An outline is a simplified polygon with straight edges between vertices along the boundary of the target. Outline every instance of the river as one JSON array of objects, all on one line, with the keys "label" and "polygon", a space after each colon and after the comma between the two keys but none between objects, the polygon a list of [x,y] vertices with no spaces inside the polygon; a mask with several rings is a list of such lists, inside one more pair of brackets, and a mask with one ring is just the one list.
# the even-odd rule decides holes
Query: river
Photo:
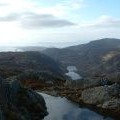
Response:
[{"label": "river", "polygon": [[97,113],[86,108],[81,108],[76,104],[75,104],[72,102],[63,97],[56,97],[41,93],[40,93],[44,98],[46,102],[48,113],[49,111],[49,115],[44,118],[44,120],[114,120],[110,118],[104,118],[104,116],[100,115]]}]

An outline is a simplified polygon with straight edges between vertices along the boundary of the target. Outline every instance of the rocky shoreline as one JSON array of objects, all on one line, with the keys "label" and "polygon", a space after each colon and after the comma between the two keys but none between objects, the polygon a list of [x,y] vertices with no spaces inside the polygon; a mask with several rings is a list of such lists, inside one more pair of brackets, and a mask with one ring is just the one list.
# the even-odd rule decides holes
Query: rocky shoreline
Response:
[{"label": "rocky shoreline", "polygon": [[[39,79],[35,79],[28,74],[27,77],[23,75],[19,75],[19,77],[15,77],[16,80],[21,81],[21,84],[26,88],[31,88],[34,90],[38,90],[39,92],[43,92],[50,95],[55,96],[60,96],[65,97],[70,100],[78,104],[83,107],[87,107],[105,116],[108,116],[114,118],[115,120],[119,120],[120,118],[120,87],[119,83],[111,83],[111,82],[99,79],[87,79],[75,81],[61,80],[59,79],[58,81],[57,79],[50,82],[47,82],[50,80],[48,79],[43,80]],[[37,78],[40,78],[39,75],[40,74],[37,74]],[[12,77],[11,79],[13,79]],[[35,75],[36,77],[36,74]],[[10,79],[9,80],[10,82]]]},{"label": "rocky shoreline", "polygon": [[85,89],[83,90],[79,89],[75,89],[64,87],[57,87],[45,88],[38,91],[41,91],[53,96],[60,96],[65,97],[69,100],[76,103],[82,107],[86,107],[99,113],[100,114],[104,115],[106,117],[111,117],[116,120],[119,120],[120,118],[120,97],[119,95],[120,91],[120,87],[119,85],[115,83],[116,84],[105,86],[101,86],[90,88]]}]

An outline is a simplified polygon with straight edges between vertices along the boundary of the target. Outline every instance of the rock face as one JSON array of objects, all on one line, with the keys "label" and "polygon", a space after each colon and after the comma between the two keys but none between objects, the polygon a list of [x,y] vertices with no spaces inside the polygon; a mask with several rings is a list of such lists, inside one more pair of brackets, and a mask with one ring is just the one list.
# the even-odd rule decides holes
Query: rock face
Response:
[{"label": "rock face", "polygon": [[22,86],[30,88],[34,90],[41,90],[47,87],[48,88],[58,86],[64,86],[62,85],[66,82],[65,81],[62,77],[52,74],[54,73],[49,72],[37,71],[30,70],[25,72],[24,72],[16,76],[14,76],[7,78],[7,81],[12,82],[13,80],[17,80],[21,82]]},{"label": "rock face", "polygon": [[114,99],[112,100],[106,101],[102,106],[103,108],[108,109],[115,109],[113,110],[117,109],[115,110],[120,110],[120,99]]},{"label": "rock face", "polygon": [[114,84],[110,86],[102,86],[91,88],[89,88],[85,90],[82,92],[82,96],[81,96],[83,100],[85,103],[94,104],[96,105],[97,104],[103,103],[113,98],[117,98],[120,97],[119,95],[120,89],[118,84]]},{"label": "rock face", "polygon": [[48,114],[47,111],[46,105],[43,97],[32,90],[31,89],[23,88],[20,83],[19,81],[14,81],[10,83],[9,83],[5,80],[1,78],[0,79],[0,120],[41,120]]},{"label": "rock face", "polygon": [[91,105],[95,105],[96,106],[107,110],[108,111],[112,111],[113,114],[117,116],[118,115],[120,114],[120,86],[116,83],[112,85],[108,85],[96,87],[90,88],[83,90],[82,95],[81,93],[81,98],[83,102]]},{"label": "rock face", "polygon": [[71,100],[78,103],[79,104],[90,108],[95,111],[97,111],[102,114],[106,116],[109,116],[115,119],[116,120],[120,120],[120,89],[120,85],[117,83],[113,83],[113,84],[108,81],[104,79],[104,80],[97,79],[96,81],[92,82],[94,80],[86,79],[87,80],[77,81],[68,81],[64,84],[66,85],[65,88],[60,91],[57,92],[62,96],[66,97]]}]

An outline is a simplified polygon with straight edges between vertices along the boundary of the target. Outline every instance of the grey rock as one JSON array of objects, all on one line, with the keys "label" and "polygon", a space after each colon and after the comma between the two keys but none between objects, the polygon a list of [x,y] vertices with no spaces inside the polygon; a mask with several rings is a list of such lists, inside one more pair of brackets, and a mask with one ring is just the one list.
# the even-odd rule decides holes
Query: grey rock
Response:
[{"label": "grey rock", "polygon": [[2,109],[1,108],[0,106],[0,120],[5,120]]},{"label": "grey rock", "polygon": [[93,105],[100,106],[98,107],[102,106],[102,108],[110,109],[114,108],[115,109],[120,109],[120,99],[119,95],[120,91],[120,86],[116,83],[112,85],[99,86],[99,87],[90,88],[83,90],[81,97],[82,101],[85,103]]},{"label": "grey rock", "polygon": [[107,100],[104,104],[103,102],[102,108],[109,109],[107,108],[111,109],[118,110],[120,111],[120,99],[113,99],[108,101]]},{"label": "grey rock", "polygon": [[106,87],[102,86],[98,87],[96,87],[87,89],[83,91],[81,96],[83,101],[86,103],[90,104],[94,104],[94,105],[103,103],[103,102],[108,100],[111,99],[111,96],[109,96],[108,92]]},{"label": "grey rock", "polygon": [[41,120],[48,114],[46,104],[44,98],[40,95],[38,94],[34,91],[30,89],[22,87],[20,81],[16,80],[9,83],[7,80],[0,78],[0,120]]}]

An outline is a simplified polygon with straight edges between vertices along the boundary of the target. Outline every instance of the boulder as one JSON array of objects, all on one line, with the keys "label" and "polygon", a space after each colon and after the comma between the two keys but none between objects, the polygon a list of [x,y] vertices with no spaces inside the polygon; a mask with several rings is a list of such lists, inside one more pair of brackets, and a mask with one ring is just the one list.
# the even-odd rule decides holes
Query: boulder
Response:
[{"label": "boulder", "polygon": [[108,114],[117,119],[119,118],[120,120],[120,115],[119,117],[120,111],[120,88],[119,84],[116,83],[112,85],[99,86],[99,87],[90,88],[83,90],[83,91],[81,95],[81,99],[84,103],[94,106],[98,107],[100,111],[101,110],[105,112],[104,113]]},{"label": "boulder", "polygon": [[108,109],[109,107],[109,109],[118,110],[120,111],[120,98],[118,99],[114,99],[107,101],[103,103],[102,108]]},{"label": "boulder", "polygon": [[107,92],[105,87],[101,86],[103,87],[96,87],[87,89],[83,91],[81,96],[83,101],[88,104],[94,104],[95,105],[103,103],[103,101],[109,100],[111,98],[108,94],[108,92]]}]

